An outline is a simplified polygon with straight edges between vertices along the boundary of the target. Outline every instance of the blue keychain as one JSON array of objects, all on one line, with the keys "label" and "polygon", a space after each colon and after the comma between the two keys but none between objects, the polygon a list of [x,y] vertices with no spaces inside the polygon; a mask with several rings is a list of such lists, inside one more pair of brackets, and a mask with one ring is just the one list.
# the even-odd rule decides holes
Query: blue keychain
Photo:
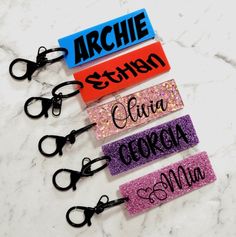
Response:
[{"label": "blue keychain", "polygon": [[[51,64],[64,58],[66,63],[69,68],[72,68],[83,64],[110,54],[142,42],[155,37],[155,34],[145,9],[141,9],[136,11],[109,21],[90,28],[59,39],[58,41],[60,46],[57,48],[47,49],[43,46],[39,47],[37,56],[36,57],[36,61],[32,61],[22,58],[18,58],[12,61],[9,67],[9,73],[14,79],[21,80],[28,79],[30,81],[35,71],[44,67],[48,64]],[[15,72],[15,64],[26,64],[26,69],[24,75],[18,76]],[[49,57],[57,52],[58,56],[51,58]]]},{"label": "blue keychain", "polygon": [[82,31],[65,37],[58,40],[60,47],[68,49],[68,53],[65,57],[66,64],[70,68],[80,65],[126,48],[131,46],[142,42],[151,38],[154,38],[155,34],[145,9],[142,9],[117,18]]}]

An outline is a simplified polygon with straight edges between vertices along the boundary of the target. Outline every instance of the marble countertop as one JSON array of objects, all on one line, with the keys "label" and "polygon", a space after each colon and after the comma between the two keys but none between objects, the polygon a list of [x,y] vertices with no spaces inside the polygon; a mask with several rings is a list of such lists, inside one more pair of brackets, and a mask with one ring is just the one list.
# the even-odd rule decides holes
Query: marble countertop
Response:
[{"label": "marble countertop", "polygon": [[[236,33],[234,24],[236,20],[234,0],[181,0],[177,1],[159,0],[134,1],[130,0],[106,0],[38,1],[0,0],[0,91],[1,95],[0,114],[0,137],[1,141],[0,162],[0,237],[31,236],[37,237],[66,236],[112,237],[131,236],[142,237],[146,236],[203,237],[236,237],[236,113],[234,104],[236,100]],[[63,81],[72,80],[74,70],[68,70],[63,62],[58,62],[40,71],[31,82],[26,80],[21,82],[12,79],[8,72],[9,62],[18,57],[34,60],[39,46],[57,47],[57,39],[141,8],[146,8],[158,38],[162,43],[168,59],[172,68],[170,72],[146,81],[141,84],[110,96],[106,100],[138,90],[174,78],[178,86],[185,105],[184,109],[148,124],[129,131],[125,134],[97,142],[92,130],[80,137],[74,145],[66,148],[63,157],[45,158],[38,152],[37,145],[39,138],[46,134],[65,134],[88,123],[87,113],[80,97],[70,99],[64,104],[63,113],[57,118],[50,115],[48,119],[30,120],[23,111],[24,102],[31,96],[49,96],[53,86]],[[119,138],[170,120],[186,114],[190,114],[201,142],[196,147],[116,177],[111,177],[108,171],[101,172],[81,183],[76,191],[60,192],[52,186],[52,175],[59,168],[80,169],[82,157],[94,158],[101,155],[101,145]],[[216,182],[159,207],[132,218],[128,218],[123,206],[111,209],[93,218],[91,227],[77,229],[68,225],[65,219],[65,214],[69,207],[76,205],[93,206],[102,194],[107,194],[112,199],[117,199],[119,185],[189,156],[199,151],[207,151],[217,177]]]}]

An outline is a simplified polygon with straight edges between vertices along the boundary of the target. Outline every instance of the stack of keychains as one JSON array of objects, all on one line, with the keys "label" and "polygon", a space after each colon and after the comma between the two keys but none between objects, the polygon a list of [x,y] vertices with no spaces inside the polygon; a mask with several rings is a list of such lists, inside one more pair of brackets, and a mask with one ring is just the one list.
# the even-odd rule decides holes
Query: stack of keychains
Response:
[{"label": "stack of keychains", "polygon": [[[60,116],[63,100],[80,93],[85,103],[89,104],[107,95],[171,70],[160,42],[158,41],[112,59],[74,73],[75,81],[66,81],[54,87],[52,91],[52,98],[32,97],[25,102],[24,109],[26,114],[31,118],[49,117],[48,111],[51,107],[53,116]],[[90,176],[108,167],[111,175],[117,175],[154,160],[162,158],[197,145],[199,141],[191,119],[188,114],[163,124],[154,127],[102,146],[103,156],[95,159],[83,158],[81,170],[60,169],[55,172],[52,180],[54,185],[58,190],[63,191],[70,189],[76,190],[76,183],[82,178]],[[105,209],[124,203],[129,215],[137,214],[147,209],[158,206],[212,182],[217,179],[212,168],[206,152],[201,152],[166,167],[124,184],[119,187],[121,198],[110,201],[107,195],[102,195],[95,207],[74,206],[69,209],[66,214],[67,221],[72,227],[91,226],[91,219],[94,214],[100,214]],[[44,46],[39,48],[36,62],[20,58],[14,60],[11,64],[9,70],[12,77],[19,80],[27,78],[30,80],[34,72],[47,64],[53,63],[64,58],[66,63],[69,68],[75,67],[96,59],[148,40],[155,37],[153,29],[145,9],[142,9],[80,32],[71,35],[58,40],[61,47],[47,50]],[[82,128],[71,131],[67,136],[46,135],[41,138],[38,144],[39,151],[46,157],[51,157],[57,154],[62,155],[64,146],[68,143],[72,144],[76,141],[76,137],[89,129],[93,128],[97,139],[103,139],[169,114],[183,108],[183,102],[174,80],[172,79],[101,105],[93,106],[88,106],[87,112],[91,123]],[[27,63],[27,70],[24,76],[18,77],[13,72],[15,63]],[[57,176],[63,172],[70,173],[70,180],[69,186],[60,186],[57,181]],[[69,217],[72,211],[82,211],[85,219],[80,223],[76,223]],[[48,139],[55,139],[55,150],[51,153],[47,153],[43,148],[43,144]],[[36,101],[41,101],[42,109],[39,114],[31,114],[30,105]],[[71,84],[76,86],[76,90],[68,94],[64,94],[59,90]],[[63,53],[59,57],[52,59],[47,59],[48,54],[56,51]],[[92,170],[92,165],[98,162],[100,166]]]}]

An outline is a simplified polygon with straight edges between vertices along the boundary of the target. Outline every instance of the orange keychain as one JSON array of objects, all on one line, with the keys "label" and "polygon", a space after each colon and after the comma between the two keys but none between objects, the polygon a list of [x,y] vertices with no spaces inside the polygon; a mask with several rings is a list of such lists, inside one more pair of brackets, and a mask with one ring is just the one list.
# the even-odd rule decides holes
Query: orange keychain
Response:
[{"label": "orange keychain", "polygon": [[83,83],[84,87],[82,88],[80,92],[83,99],[86,103],[94,101],[104,96],[112,93],[135,84],[147,79],[168,71],[170,70],[170,67],[160,42],[157,42],[115,58],[97,65],[93,66],[81,71],[74,73],[74,78],[79,81]]}]

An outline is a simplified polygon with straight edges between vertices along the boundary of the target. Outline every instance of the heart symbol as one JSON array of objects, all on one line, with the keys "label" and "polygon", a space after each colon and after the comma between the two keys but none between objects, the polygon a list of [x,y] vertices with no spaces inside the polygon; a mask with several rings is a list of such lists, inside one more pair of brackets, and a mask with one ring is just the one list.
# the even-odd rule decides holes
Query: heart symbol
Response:
[{"label": "heart symbol", "polygon": [[153,190],[149,187],[147,188],[141,188],[137,190],[137,194],[140,198],[144,199],[148,199],[152,204],[154,201],[150,196]]}]

